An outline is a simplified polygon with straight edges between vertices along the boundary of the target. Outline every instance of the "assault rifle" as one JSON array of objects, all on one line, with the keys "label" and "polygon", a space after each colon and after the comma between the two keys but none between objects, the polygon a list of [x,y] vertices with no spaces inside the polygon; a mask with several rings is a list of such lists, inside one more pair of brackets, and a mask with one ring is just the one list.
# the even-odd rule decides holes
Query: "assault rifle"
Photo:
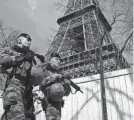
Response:
[{"label": "assault rifle", "polygon": [[72,81],[71,80],[70,76],[65,75],[64,78],[68,79],[70,81],[70,85],[76,90],[73,94],[74,94],[78,91],[80,91],[82,94],[83,92],[79,86]]},{"label": "assault rifle", "polygon": [[83,92],[79,86],[72,81],[71,80],[70,76],[64,75],[63,76],[63,77],[59,79],[58,77],[55,81],[48,82],[47,84],[46,84],[42,86],[41,85],[41,89],[43,89],[57,82],[62,82],[63,79],[66,79],[70,81],[70,85],[76,90],[74,93],[71,94],[74,94],[78,91],[80,91],[82,94]]},{"label": "assault rifle", "polygon": [[83,92],[80,87],[70,80],[70,85],[76,90],[74,94],[78,91],[80,91],[82,94]]},{"label": "assault rifle", "polygon": [[[36,56],[43,64],[44,60],[44,56],[36,53],[26,47],[24,48],[18,47],[20,46],[15,45],[14,47],[13,45],[13,49],[17,52],[19,52],[25,55],[29,53],[33,55],[34,56]],[[33,60],[34,62],[36,61],[34,60]],[[21,58],[20,57],[20,59],[21,59]]]}]

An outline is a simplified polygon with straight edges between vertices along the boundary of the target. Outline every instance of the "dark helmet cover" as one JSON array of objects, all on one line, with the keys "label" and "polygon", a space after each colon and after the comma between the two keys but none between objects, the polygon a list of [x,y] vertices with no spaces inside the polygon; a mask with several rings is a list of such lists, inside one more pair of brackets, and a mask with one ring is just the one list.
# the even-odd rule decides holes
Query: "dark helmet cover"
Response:
[{"label": "dark helmet cover", "polygon": [[29,37],[31,36],[26,33],[21,33],[17,38],[21,37],[25,37],[26,38],[30,41],[32,41],[31,37]]},{"label": "dark helmet cover", "polygon": [[53,52],[52,54],[51,52],[50,58],[54,57],[58,57],[61,61],[61,58],[59,54],[55,52]]}]

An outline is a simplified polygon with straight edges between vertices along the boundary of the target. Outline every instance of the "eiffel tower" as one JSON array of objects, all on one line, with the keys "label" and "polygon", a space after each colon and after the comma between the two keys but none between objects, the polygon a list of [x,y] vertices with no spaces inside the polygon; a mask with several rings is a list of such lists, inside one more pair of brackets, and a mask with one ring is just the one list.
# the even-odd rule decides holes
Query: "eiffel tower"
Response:
[{"label": "eiffel tower", "polygon": [[58,31],[46,55],[46,59],[49,58],[50,54],[54,51],[59,53],[62,59],[61,58],[61,63],[60,70],[66,74],[71,76],[71,78],[75,78],[79,77],[88,76],[93,74],[97,74],[100,67],[99,56],[99,46],[100,40],[104,39],[103,40],[102,45],[102,52],[103,68],[104,72],[114,71],[114,70],[127,68],[129,65],[125,59],[120,55],[119,57],[119,50],[116,46],[112,41],[110,34],[110,32],[112,29],[110,25],[103,14],[98,6],[99,6],[97,1],[91,0],[69,0],[66,9],[64,16],[58,19],[57,22],[60,26]]}]

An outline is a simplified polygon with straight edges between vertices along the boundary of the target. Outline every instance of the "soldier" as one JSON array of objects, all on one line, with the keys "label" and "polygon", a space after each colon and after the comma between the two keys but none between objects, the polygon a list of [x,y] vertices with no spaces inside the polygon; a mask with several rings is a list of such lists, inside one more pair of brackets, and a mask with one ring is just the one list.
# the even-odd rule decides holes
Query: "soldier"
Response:
[{"label": "soldier", "polygon": [[44,94],[44,98],[42,100],[42,106],[46,116],[46,120],[60,120],[61,118],[61,106],[62,108],[64,103],[63,98],[63,96],[67,96],[69,95],[71,90],[70,85],[70,81],[66,78],[64,78],[64,75],[59,72],[59,67],[61,58],[60,58],[59,54],[55,53],[52,53],[50,57],[49,63],[47,64],[46,65],[44,69],[43,68],[44,74],[44,78],[40,85],[40,88],[41,90]]},{"label": "soldier", "polygon": [[[2,120],[26,120],[27,118],[31,118],[29,119],[34,120],[34,116],[30,114],[30,117],[27,113],[26,115],[26,111],[29,111],[29,109],[33,109],[32,98],[32,85],[30,85],[30,73],[32,65],[33,57],[34,59],[34,54],[31,52],[25,53],[21,51],[25,50],[23,51],[29,51],[30,46],[31,42],[31,39],[29,35],[25,33],[21,33],[17,38],[17,45],[12,46],[14,47],[8,48],[8,47],[4,49],[3,50],[0,55],[0,65],[2,65],[4,73],[8,74],[8,75],[5,88],[3,95],[3,106],[5,111],[1,119]],[[29,94],[31,96],[28,98]],[[30,103],[32,104],[29,104]]]}]

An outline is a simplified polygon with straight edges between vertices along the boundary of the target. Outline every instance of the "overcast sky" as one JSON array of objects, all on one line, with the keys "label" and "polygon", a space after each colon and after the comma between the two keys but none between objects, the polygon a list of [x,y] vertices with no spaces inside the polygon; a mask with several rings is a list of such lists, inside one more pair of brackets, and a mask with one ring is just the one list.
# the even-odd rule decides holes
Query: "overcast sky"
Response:
[{"label": "overcast sky", "polygon": [[[45,54],[48,49],[50,45],[48,42],[46,42],[48,38],[52,40],[54,39],[50,36],[54,36],[56,33],[57,32],[53,33],[52,29],[50,29],[50,27],[55,29],[58,30],[59,25],[56,23],[57,19],[63,15],[64,14],[57,10],[54,3],[59,0],[0,0],[0,20],[3,20],[6,27],[11,27],[15,29],[19,29],[23,32],[25,32],[29,34],[32,38],[33,39],[32,44],[33,47],[37,47],[37,51],[42,54]],[[106,13],[104,12],[103,12],[106,18],[109,21],[112,16],[111,12]],[[115,40],[119,45],[120,41],[121,40]],[[111,4],[107,3],[107,6],[109,9],[109,5]],[[116,29],[117,27],[115,23]],[[126,40],[125,36],[124,39]],[[122,25],[120,24],[119,24],[117,25]]]},{"label": "overcast sky", "polygon": [[47,43],[47,38],[53,39],[50,37],[55,34],[50,28],[51,27],[57,30],[59,26],[58,25],[56,22],[58,18],[62,16],[63,13],[59,12],[61,11],[56,11],[56,9],[54,5],[54,2],[56,2],[56,0],[0,0],[0,20],[3,20],[4,22],[4,26],[9,27],[11,27],[15,29],[19,29],[23,32],[27,32],[33,38],[32,45],[33,47],[37,47],[38,51],[39,52],[43,54],[46,53],[43,51],[47,50],[50,44]]}]

